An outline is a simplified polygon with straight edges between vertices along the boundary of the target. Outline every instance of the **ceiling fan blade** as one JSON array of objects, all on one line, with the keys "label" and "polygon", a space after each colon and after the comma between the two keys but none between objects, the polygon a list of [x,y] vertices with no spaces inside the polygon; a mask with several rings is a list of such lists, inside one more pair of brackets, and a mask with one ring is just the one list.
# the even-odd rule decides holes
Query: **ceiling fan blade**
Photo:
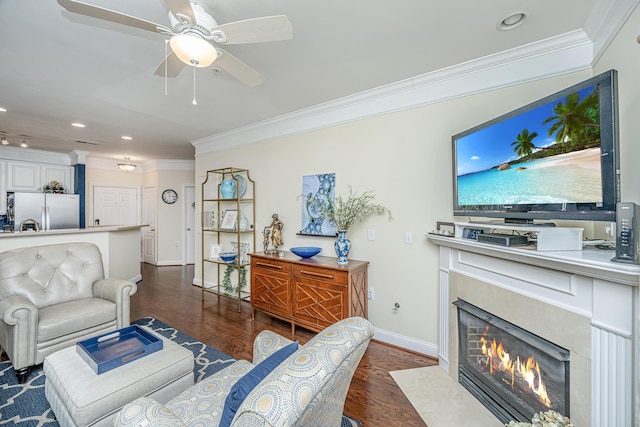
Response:
[{"label": "ceiling fan blade", "polygon": [[182,70],[186,65],[186,64],[179,59],[173,52],[170,52],[163,62],[159,65],[154,74],[158,76],[165,77],[165,64],[166,66],[166,76],[170,78],[176,77]]},{"label": "ceiling fan blade", "polygon": [[178,16],[180,14],[188,17],[194,25],[197,23],[195,17],[191,4],[189,0],[164,0],[165,6],[174,16]]},{"label": "ceiling fan blade", "polygon": [[[278,15],[242,20],[220,25],[211,30],[214,41],[219,43],[234,44],[238,44],[264,42],[284,40],[293,38],[291,23],[285,15]],[[221,36],[221,40],[217,40]]]},{"label": "ceiling fan blade", "polygon": [[158,32],[158,28],[166,30],[170,32],[165,26],[125,14],[74,0],[58,0],[58,3],[65,9],[70,12],[96,18],[152,32]]},{"label": "ceiling fan blade", "polygon": [[234,77],[246,85],[252,87],[258,86],[265,81],[264,77],[236,57],[221,49],[217,48],[218,53],[218,57],[214,63],[218,65]]}]

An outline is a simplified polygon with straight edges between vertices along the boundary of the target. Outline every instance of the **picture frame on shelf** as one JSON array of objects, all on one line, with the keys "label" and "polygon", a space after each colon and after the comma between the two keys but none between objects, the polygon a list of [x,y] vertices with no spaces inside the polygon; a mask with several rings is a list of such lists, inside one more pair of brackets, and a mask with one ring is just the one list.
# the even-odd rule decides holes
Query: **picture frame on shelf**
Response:
[{"label": "picture frame on shelf", "polygon": [[209,259],[212,260],[218,260],[219,258],[219,253],[221,252],[222,246],[223,245],[215,244],[211,244],[210,247],[210,252]]},{"label": "picture frame on shelf", "polygon": [[204,229],[213,230],[216,228],[216,212],[214,211],[204,211],[203,214],[204,218],[203,219],[203,223]]},{"label": "picture frame on shelf", "polygon": [[232,248],[232,250],[238,252],[238,259],[239,259],[241,263],[247,263],[249,260],[248,254],[250,251],[250,244],[247,242],[241,242],[240,245],[240,250],[238,250],[238,242],[230,242],[230,244]]},{"label": "picture frame on shelf", "polygon": [[238,211],[237,209],[227,209],[224,213],[219,229],[222,231],[234,231],[237,225]]}]

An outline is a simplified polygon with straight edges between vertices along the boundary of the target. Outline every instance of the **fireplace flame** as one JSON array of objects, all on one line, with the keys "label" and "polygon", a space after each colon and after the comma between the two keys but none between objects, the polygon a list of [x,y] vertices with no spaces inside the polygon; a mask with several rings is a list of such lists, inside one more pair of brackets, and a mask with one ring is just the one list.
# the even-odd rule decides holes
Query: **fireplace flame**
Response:
[{"label": "fireplace flame", "polygon": [[492,375],[497,371],[509,374],[511,378],[510,383],[510,387],[514,389],[517,375],[527,384],[529,388],[546,407],[551,408],[551,403],[544,384],[538,363],[533,356],[529,357],[524,362],[518,355],[514,361],[504,347],[502,343],[497,343],[493,338],[490,343],[486,336],[488,331],[488,326],[484,335],[481,339],[482,347],[482,353],[487,356],[485,366]]}]

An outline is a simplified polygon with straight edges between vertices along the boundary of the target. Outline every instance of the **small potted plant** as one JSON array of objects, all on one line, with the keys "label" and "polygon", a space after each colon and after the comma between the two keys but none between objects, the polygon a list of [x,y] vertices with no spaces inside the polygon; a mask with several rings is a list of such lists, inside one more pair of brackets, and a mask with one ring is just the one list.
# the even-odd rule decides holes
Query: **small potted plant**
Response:
[{"label": "small potted plant", "polygon": [[43,193],[49,193],[62,194],[67,193],[67,188],[61,183],[55,180],[53,180],[48,183],[42,186],[40,189]]},{"label": "small potted plant", "polygon": [[349,191],[348,197],[344,198],[338,194],[335,200],[328,200],[322,203],[318,201],[313,202],[320,218],[333,222],[338,233],[338,237],[334,244],[335,249],[338,256],[338,263],[343,264],[349,263],[347,257],[352,244],[345,236],[352,225],[363,220],[372,215],[377,215],[388,214],[389,219],[392,218],[390,210],[384,206],[375,202],[375,193],[372,191],[366,191],[360,194],[353,191],[352,187],[348,185]]}]

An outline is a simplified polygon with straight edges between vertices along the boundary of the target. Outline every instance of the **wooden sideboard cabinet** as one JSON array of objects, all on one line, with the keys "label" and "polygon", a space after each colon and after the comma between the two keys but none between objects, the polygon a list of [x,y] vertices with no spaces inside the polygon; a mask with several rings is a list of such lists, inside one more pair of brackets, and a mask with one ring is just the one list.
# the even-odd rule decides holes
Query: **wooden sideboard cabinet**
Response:
[{"label": "wooden sideboard cabinet", "polygon": [[291,323],[291,331],[294,336],[296,325],[318,332],[331,324],[348,317],[356,316],[367,317],[367,293],[368,287],[367,280],[368,262],[364,261],[350,260],[345,266],[337,264],[337,258],[318,256],[311,258],[301,258],[289,252],[284,252],[284,256],[251,253],[251,291],[252,319],[256,310]]}]

